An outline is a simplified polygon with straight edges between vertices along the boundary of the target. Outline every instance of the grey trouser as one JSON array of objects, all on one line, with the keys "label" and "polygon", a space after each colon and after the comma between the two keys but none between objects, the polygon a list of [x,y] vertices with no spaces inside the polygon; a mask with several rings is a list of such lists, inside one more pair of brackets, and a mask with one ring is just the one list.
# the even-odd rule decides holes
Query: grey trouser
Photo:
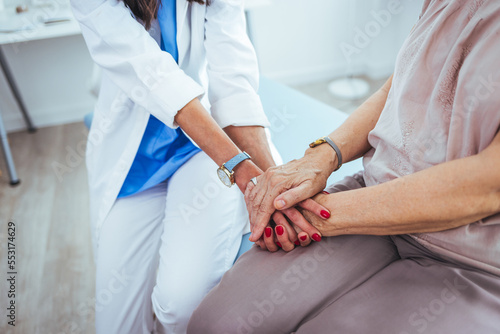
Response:
[{"label": "grey trouser", "polygon": [[254,247],[240,258],[231,270],[224,275],[221,282],[207,296],[194,313],[189,323],[188,334],[298,333],[303,334],[336,333],[392,333],[401,334],[424,333],[483,334],[500,333],[500,278],[496,276],[442,258],[432,253],[408,236],[383,237],[354,235],[326,238],[305,248],[298,248],[289,253],[281,251],[272,254]]}]

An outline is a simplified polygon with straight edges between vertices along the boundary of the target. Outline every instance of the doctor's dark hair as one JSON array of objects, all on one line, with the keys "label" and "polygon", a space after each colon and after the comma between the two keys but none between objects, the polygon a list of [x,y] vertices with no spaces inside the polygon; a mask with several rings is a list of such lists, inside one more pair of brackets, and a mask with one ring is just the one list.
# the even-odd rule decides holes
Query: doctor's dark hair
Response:
[{"label": "doctor's dark hair", "polygon": [[[135,17],[143,21],[147,30],[150,28],[152,20],[157,18],[158,10],[162,0],[122,0],[127,5],[135,16]],[[191,2],[195,2],[202,5],[206,4],[209,5],[211,0],[185,0]]]}]

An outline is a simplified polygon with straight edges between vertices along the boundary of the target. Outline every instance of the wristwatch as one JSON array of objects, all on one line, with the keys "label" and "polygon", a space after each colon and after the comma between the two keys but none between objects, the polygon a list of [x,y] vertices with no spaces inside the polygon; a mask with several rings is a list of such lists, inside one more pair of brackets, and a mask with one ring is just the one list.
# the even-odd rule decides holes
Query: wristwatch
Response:
[{"label": "wristwatch", "polygon": [[322,144],[327,143],[335,150],[337,157],[338,161],[338,165],[334,171],[337,171],[342,165],[342,155],[338,146],[327,136],[320,138],[310,144],[309,145],[310,148],[313,148],[317,146]]},{"label": "wristwatch", "polygon": [[234,179],[234,173],[233,169],[239,164],[243,161],[247,159],[251,159],[251,157],[247,152],[242,152],[237,155],[225,163],[224,163],[217,169],[217,173],[219,178],[222,182],[222,183],[228,187],[230,187],[235,184]]}]

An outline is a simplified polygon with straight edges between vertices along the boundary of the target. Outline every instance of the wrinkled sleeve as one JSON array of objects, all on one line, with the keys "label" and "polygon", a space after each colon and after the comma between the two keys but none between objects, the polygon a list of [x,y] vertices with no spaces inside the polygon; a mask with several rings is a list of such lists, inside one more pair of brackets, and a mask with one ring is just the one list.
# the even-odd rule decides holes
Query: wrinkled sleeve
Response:
[{"label": "wrinkled sleeve", "polygon": [[209,82],[208,95],[211,106],[211,114],[218,124],[223,128],[230,125],[239,126],[269,126],[269,122],[264,113],[260,99],[257,93],[259,80],[257,60],[255,52],[246,33],[246,24],[243,7],[243,0],[213,0],[206,10],[205,35],[205,47],[208,64],[207,69]]},{"label": "wrinkled sleeve", "polygon": [[174,119],[177,112],[185,106],[188,102],[204,93],[203,88],[181,70],[170,54],[161,50],[159,46],[139,22],[133,18],[130,11],[122,1],[112,0],[71,0],[73,12],[81,27],[83,36],[93,59],[103,70],[108,77],[135,103],[141,106],[169,127],[176,127]]}]

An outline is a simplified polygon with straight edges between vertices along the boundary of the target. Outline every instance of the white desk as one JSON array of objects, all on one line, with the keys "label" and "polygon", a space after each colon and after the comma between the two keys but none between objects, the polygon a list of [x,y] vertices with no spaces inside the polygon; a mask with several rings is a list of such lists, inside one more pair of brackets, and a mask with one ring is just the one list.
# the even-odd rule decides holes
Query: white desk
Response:
[{"label": "white desk", "polygon": [[[73,17],[71,10],[68,6],[52,7],[30,8],[28,12],[16,14],[14,8],[0,12],[0,45],[27,42],[31,41],[75,35],[80,34],[80,28],[77,21]],[[43,20],[58,19],[68,19],[68,21],[58,23],[44,24]]]},{"label": "white desk", "polygon": [[[81,33],[78,22],[74,19],[71,10],[67,5],[59,6],[55,5],[31,9],[26,13],[16,14],[13,8],[0,11],[0,45],[26,42],[31,41],[77,35]],[[246,11],[250,11],[254,9],[263,7],[271,4],[271,0],[245,0],[244,6]],[[69,18],[68,22],[50,24],[46,25],[41,21],[44,19],[52,19],[54,18]],[[9,31],[7,33],[2,31]]]},{"label": "white desk", "polygon": [[[17,44],[31,41],[75,35],[80,34],[80,29],[68,6],[55,2],[51,5],[37,8],[31,8],[26,13],[16,14],[14,8],[9,8],[0,12],[0,66],[5,75],[8,84],[23,116],[29,132],[33,132],[37,130],[33,125],[20,93],[10,69],[2,48],[8,46],[16,48]],[[11,185],[17,185],[20,181],[17,175],[10,148],[8,143],[7,136],[0,111],[0,139],[3,150],[4,157],[6,161]],[[61,20],[61,22],[46,24],[47,20]]]}]

